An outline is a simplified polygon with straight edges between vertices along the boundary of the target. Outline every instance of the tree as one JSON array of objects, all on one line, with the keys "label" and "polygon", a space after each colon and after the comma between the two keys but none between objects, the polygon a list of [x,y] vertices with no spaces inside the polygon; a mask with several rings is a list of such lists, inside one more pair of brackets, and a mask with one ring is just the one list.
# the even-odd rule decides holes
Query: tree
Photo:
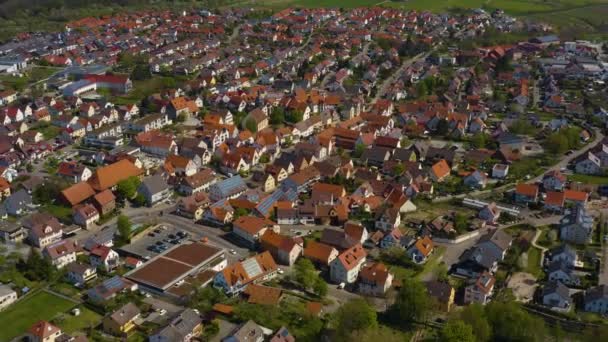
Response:
[{"label": "tree", "polygon": [[440,333],[440,340],[446,342],[475,342],[475,338],[472,327],[464,322],[460,320],[450,320],[442,329]]},{"label": "tree", "polygon": [[377,314],[373,307],[372,308],[368,302],[361,298],[357,298],[349,301],[340,307],[333,316],[334,325],[338,339],[339,340],[347,340],[354,333],[376,328],[378,326],[377,319]]},{"label": "tree", "polygon": [[465,307],[461,312],[459,316],[460,319],[467,324],[472,327],[477,341],[481,342],[485,342],[490,340],[492,333],[491,327],[485,315],[484,311],[484,307],[479,304],[475,303]]},{"label": "tree", "polygon": [[366,148],[366,146],[365,145],[361,143],[357,143],[355,146],[355,148],[353,151],[353,157],[356,158],[360,158],[365,150]]},{"label": "tree", "polygon": [[285,114],[283,109],[282,108],[278,108],[273,110],[270,116],[270,120],[269,120],[271,125],[278,125],[282,124],[285,120]]},{"label": "tree", "polygon": [[486,146],[488,139],[488,138],[487,134],[481,133],[477,133],[471,137],[471,145],[476,148],[482,148]]},{"label": "tree", "polygon": [[304,289],[308,289],[313,287],[317,280],[318,276],[316,270],[314,266],[310,260],[305,258],[301,258],[296,262],[294,271],[295,281],[301,285]]},{"label": "tree", "polygon": [[176,120],[177,123],[182,123],[186,121],[187,117],[188,116],[184,113],[179,113],[181,114],[177,115]]},{"label": "tree", "polygon": [[403,283],[408,285],[402,287],[398,293],[394,303],[390,310],[391,317],[396,321],[406,322],[410,323],[424,321],[431,308],[432,303],[429,297],[425,286],[419,281],[413,278],[404,279]]},{"label": "tree", "polygon": [[138,177],[133,176],[121,181],[117,183],[117,192],[119,196],[124,199],[131,199],[135,197],[137,192],[137,188],[140,186],[140,181]]},{"label": "tree", "polygon": [[436,130],[436,134],[442,136],[443,136],[447,134],[449,130],[449,124],[447,120],[445,119],[440,119],[437,124]]},{"label": "tree", "polygon": [[245,122],[245,128],[253,133],[257,132],[257,124],[254,119],[250,118]]},{"label": "tree", "polygon": [[146,80],[151,78],[152,76],[151,74],[148,66],[144,64],[137,64],[134,68],[130,75],[131,79],[136,80]]},{"label": "tree", "polygon": [[313,289],[314,293],[321,297],[325,297],[327,295],[328,289],[328,285],[322,278],[318,277],[313,286]]},{"label": "tree", "polygon": [[303,112],[299,111],[289,111],[285,116],[286,121],[290,122],[291,123],[297,123],[302,121],[304,116]]},{"label": "tree", "polygon": [[132,225],[129,218],[128,217],[124,215],[120,215],[117,220],[117,226],[120,238],[126,243],[127,242],[128,242],[131,236],[131,231]]},{"label": "tree", "polygon": [[26,261],[20,260],[18,264],[18,269],[24,276],[30,280],[35,281],[48,280],[53,278],[55,273],[55,269],[51,262],[46,258],[42,257],[42,256],[38,251],[31,247],[28,257]]},{"label": "tree", "polygon": [[493,332],[493,336],[495,340],[510,341],[542,341],[545,337],[545,327],[542,319],[534,317],[522,309],[520,305],[512,301],[508,302],[493,301],[484,308]]},{"label": "tree", "polygon": [[405,167],[403,163],[397,163],[393,168],[393,174],[396,175],[401,175],[405,171]]}]

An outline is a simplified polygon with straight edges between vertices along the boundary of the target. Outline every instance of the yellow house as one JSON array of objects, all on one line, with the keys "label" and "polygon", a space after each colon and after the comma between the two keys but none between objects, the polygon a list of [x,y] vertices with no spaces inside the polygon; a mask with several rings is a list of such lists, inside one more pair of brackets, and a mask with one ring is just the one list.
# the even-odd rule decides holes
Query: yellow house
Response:
[{"label": "yellow house", "polygon": [[125,305],[110,315],[106,316],[103,320],[103,331],[108,334],[116,336],[124,336],[136,326],[134,321],[140,316],[140,311],[136,305],[130,302]]}]

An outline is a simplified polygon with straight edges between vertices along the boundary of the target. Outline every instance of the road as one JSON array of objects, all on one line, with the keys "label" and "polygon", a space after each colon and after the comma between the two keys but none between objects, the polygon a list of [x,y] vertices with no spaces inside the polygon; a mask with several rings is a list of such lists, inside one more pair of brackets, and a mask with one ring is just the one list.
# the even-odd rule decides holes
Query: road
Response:
[{"label": "road", "polygon": [[559,171],[563,168],[567,167],[571,161],[581,156],[594,147],[604,139],[604,134],[599,129],[595,128],[594,133],[595,139],[591,142],[580,149],[574,152],[568,156],[564,156],[558,163],[549,168],[542,174],[529,180],[528,183],[534,183],[538,182],[542,180],[544,174],[551,171]]},{"label": "road", "polygon": [[407,60],[403,61],[400,67],[387,78],[378,89],[376,95],[372,101],[374,103],[385,95],[389,88],[395,81],[404,71],[406,69],[416,62],[423,59],[427,58],[434,50],[434,49],[425,53],[421,53]]}]

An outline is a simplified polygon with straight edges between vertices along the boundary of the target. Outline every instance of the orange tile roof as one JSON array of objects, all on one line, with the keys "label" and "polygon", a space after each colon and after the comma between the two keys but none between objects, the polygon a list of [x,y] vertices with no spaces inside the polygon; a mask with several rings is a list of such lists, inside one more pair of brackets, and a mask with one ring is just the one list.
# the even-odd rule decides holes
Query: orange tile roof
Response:
[{"label": "orange tile roof", "polygon": [[276,288],[272,287],[259,285],[255,284],[250,284],[252,285],[248,285],[244,292],[248,297],[248,302],[252,304],[269,305],[277,305],[279,302],[283,292],[280,288]]},{"label": "orange tile roof", "polygon": [[246,260],[254,258],[262,270],[263,272],[251,278],[247,273],[241,262],[237,262],[226,267],[222,272],[224,278],[229,286],[233,286],[239,282],[242,284],[246,284],[266,275],[271,272],[273,272],[278,268],[270,253],[267,251],[256,255]]},{"label": "orange tile roof", "polygon": [[338,251],[334,247],[320,242],[311,241],[307,243],[307,244],[304,250],[304,256],[310,259],[326,263],[330,262],[329,258],[334,251]]},{"label": "orange tile roof", "polygon": [[92,177],[88,181],[92,188],[98,191],[104,190],[113,187],[121,181],[133,176],[139,176],[143,174],[143,170],[137,167],[127,159],[123,159],[113,164],[99,168],[95,171]]},{"label": "orange tile roof", "polygon": [[346,250],[338,256],[338,258],[346,270],[350,270],[358,264],[363,259],[368,255],[365,250],[359,243]]},{"label": "orange tile roof", "polygon": [[257,234],[261,230],[266,227],[270,225],[274,225],[275,223],[269,219],[252,216],[242,216],[233,222],[233,226],[245,231],[250,234]]},{"label": "orange tile roof", "polygon": [[415,244],[415,246],[421,254],[426,257],[432,252],[434,247],[433,242],[427,235],[423,238],[418,240]]},{"label": "orange tile roof", "polygon": [[61,192],[63,197],[73,206],[78,204],[95,195],[95,191],[94,190],[89,183],[85,182],[79,182],[65,189]]},{"label": "orange tile roof", "polygon": [[544,201],[545,204],[549,205],[562,207],[564,205],[565,197],[565,193],[563,192],[547,191],[545,200]]},{"label": "orange tile roof", "polygon": [[432,170],[435,176],[440,179],[441,178],[448,176],[450,173],[450,168],[447,162],[443,159],[436,163],[432,166]]},{"label": "orange tile roof", "polygon": [[115,197],[113,193],[108,189],[105,190],[99,193],[94,196],[94,200],[97,201],[98,204],[102,206],[115,200]]},{"label": "orange tile roof", "polygon": [[538,195],[538,187],[539,186],[531,184],[521,183],[516,185],[516,193],[523,195],[528,196],[534,197]]},{"label": "orange tile roof", "polygon": [[583,191],[570,190],[568,189],[564,191],[565,197],[566,200],[579,201],[583,201],[583,202],[587,201],[588,197],[588,193]]}]

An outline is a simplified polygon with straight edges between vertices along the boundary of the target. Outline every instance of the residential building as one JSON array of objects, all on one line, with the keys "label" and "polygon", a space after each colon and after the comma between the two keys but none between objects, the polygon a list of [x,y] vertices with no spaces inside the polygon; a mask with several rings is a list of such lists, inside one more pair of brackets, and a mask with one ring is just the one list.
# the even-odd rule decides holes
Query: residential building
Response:
[{"label": "residential building", "polygon": [[355,282],[362,267],[366,260],[367,254],[364,248],[359,244],[357,244],[352,247],[339,254],[330,264],[330,279],[335,283],[341,283],[350,284]]},{"label": "residential building", "polygon": [[151,176],[144,179],[137,190],[138,193],[144,197],[148,206],[153,206],[164,200],[168,198],[173,194],[172,189],[168,185],[164,177],[160,173],[155,175]]},{"label": "residential building", "polygon": [[102,245],[93,248],[90,252],[89,259],[92,266],[103,270],[108,272],[113,270],[119,266],[119,257],[118,253],[113,250],[109,247]]},{"label": "residential building", "polygon": [[78,225],[86,229],[92,226],[100,218],[98,210],[94,206],[90,204],[85,204],[74,207],[73,218],[73,222]]},{"label": "residential building", "polygon": [[330,265],[332,261],[338,257],[339,253],[337,249],[329,245],[322,243],[314,241],[309,241],[303,251],[304,257],[308,258],[314,263],[318,265],[326,267]]},{"label": "residential building", "polygon": [[454,304],[455,292],[454,288],[448,283],[434,280],[429,282],[425,283],[428,293],[431,298],[434,298],[439,307],[440,310],[444,312],[449,312]]},{"label": "residential building", "polygon": [[484,305],[488,303],[490,299],[493,294],[495,279],[489,272],[484,272],[478,276],[472,283],[465,287],[465,291],[464,302],[468,304],[473,303],[478,303]]},{"label": "residential building", "polygon": [[182,311],[170,320],[170,322],[148,338],[149,342],[188,342],[192,341],[202,333],[203,329],[202,320],[199,314],[195,311],[189,308]]},{"label": "residential building", "polygon": [[251,248],[256,247],[262,235],[264,235],[269,230],[273,231],[278,234],[280,231],[280,226],[268,219],[251,216],[241,216],[233,222],[233,234],[239,237]]},{"label": "residential building", "polygon": [[235,295],[241,293],[250,284],[254,284],[267,281],[275,277],[277,273],[278,268],[271,254],[267,251],[239,262],[235,262],[216,274],[214,278],[214,286],[223,290],[228,295]]},{"label": "residential building", "polygon": [[284,265],[291,266],[295,263],[298,257],[302,255],[303,246],[295,241],[292,237],[281,235],[272,230],[267,229],[260,239],[260,244],[263,250],[269,251],[275,260],[279,263]]},{"label": "residential building", "polygon": [[213,184],[209,187],[209,196],[212,201],[218,201],[224,199],[230,199],[235,198],[239,196],[247,190],[247,186],[241,177],[239,175],[217,182]]},{"label": "residential building", "polygon": [[538,200],[539,189],[537,185],[531,184],[521,183],[516,185],[515,194],[515,201],[520,204],[536,203]]},{"label": "residential building", "polygon": [[591,288],[586,291],[584,295],[583,305],[584,311],[597,313],[603,315],[608,314],[608,285],[603,284],[598,286]]},{"label": "residential building", "polygon": [[31,342],[59,342],[59,339],[63,334],[62,330],[58,327],[46,321],[40,321],[31,326],[27,334],[28,340]]},{"label": "residential building", "polygon": [[87,264],[76,262],[69,263],[66,268],[67,272],[66,276],[68,281],[72,284],[78,287],[82,287],[89,282],[97,278],[96,268]]},{"label": "residential building", "polygon": [[542,304],[549,307],[554,309],[565,310],[569,310],[572,305],[572,299],[570,296],[569,289],[564,284],[559,281],[551,281],[543,286],[541,297],[542,299]]},{"label": "residential building", "polygon": [[428,235],[418,239],[409,249],[408,247],[407,253],[414,262],[418,264],[421,264],[425,262],[434,250],[434,246],[433,242]]},{"label": "residential building", "polygon": [[124,337],[132,330],[136,327],[135,321],[140,317],[140,311],[138,307],[131,302],[129,302],[117,310],[103,318],[102,323],[103,331],[108,334],[116,336]]},{"label": "residential building", "polygon": [[401,223],[401,218],[400,214],[399,209],[391,207],[385,209],[377,218],[375,222],[375,228],[379,230],[387,231],[391,231],[396,228],[398,228]]},{"label": "residential building", "polygon": [[14,302],[17,300],[18,296],[16,291],[15,291],[9,286],[5,284],[0,284],[0,311],[4,310]]},{"label": "residential building", "polygon": [[593,217],[589,214],[584,206],[578,205],[567,212],[564,217],[560,221],[560,239],[564,241],[576,244],[586,244],[591,242],[593,233],[594,221]]},{"label": "residential building", "polygon": [[78,247],[75,243],[70,240],[62,240],[57,242],[47,245],[43,251],[43,255],[50,260],[53,265],[59,269],[64,267],[71,263],[76,261]]},{"label": "residential building", "polygon": [[548,266],[546,271],[547,277],[550,281],[559,281],[566,285],[572,286],[576,286],[580,285],[580,279],[576,273],[575,275],[574,269],[570,267],[564,262],[560,261],[557,261],[552,263]]},{"label": "residential building", "polygon": [[385,294],[392,285],[394,275],[390,273],[385,265],[381,263],[372,263],[361,268],[359,274],[358,291],[365,295],[376,296],[380,297],[385,295]]}]

